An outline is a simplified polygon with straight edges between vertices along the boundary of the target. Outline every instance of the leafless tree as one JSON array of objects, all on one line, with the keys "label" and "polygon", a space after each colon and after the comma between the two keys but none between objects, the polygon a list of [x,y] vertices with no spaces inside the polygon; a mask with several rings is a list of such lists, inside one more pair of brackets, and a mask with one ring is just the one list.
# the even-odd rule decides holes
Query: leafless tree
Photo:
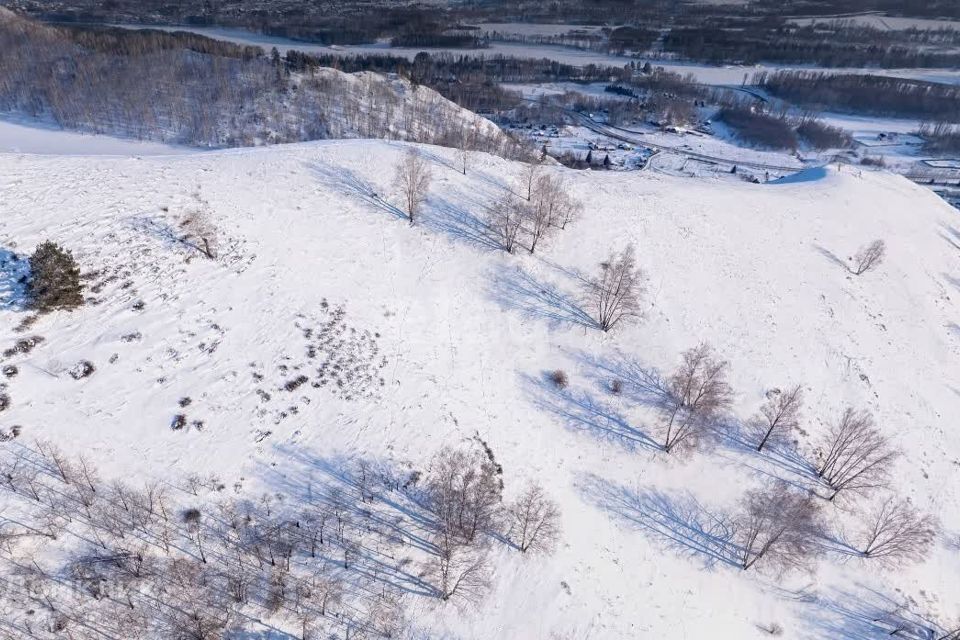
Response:
[{"label": "leafless tree", "polygon": [[567,193],[565,184],[561,178],[547,175],[541,175],[536,179],[530,206],[526,209],[527,215],[527,230],[530,236],[529,252],[534,253],[539,242],[544,239],[554,230],[562,229],[578,215],[581,207],[580,203]]},{"label": "leafless tree", "polygon": [[401,191],[409,218],[412,225],[428,193],[432,177],[431,171],[427,160],[414,147],[409,147],[404,154],[397,165],[395,176],[395,184]]},{"label": "leafless tree", "polygon": [[457,139],[457,152],[463,175],[466,175],[469,166],[471,162],[472,155],[478,144],[479,130],[477,123],[470,124],[472,125],[463,124],[460,129]]},{"label": "leafless tree", "polygon": [[556,200],[560,195],[554,180],[549,176],[544,175],[537,179],[533,200],[524,209],[527,231],[530,237],[529,250],[531,254],[535,252],[538,243],[554,230],[559,228],[554,222],[554,207]]},{"label": "leafless tree", "polygon": [[525,165],[522,170],[519,179],[521,194],[529,203],[532,199],[536,188],[537,179],[541,172],[542,166],[536,162],[532,162]]},{"label": "leafless tree", "polygon": [[694,448],[698,443],[703,430],[716,415],[730,404],[732,392],[726,378],[729,365],[726,361],[719,359],[708,344],[702,343],[696,347],[684,352],[681,364],[668,380],[669,398],[663,409],[665,416],[663,450],[669,453],[678,448]]},{"label": "leafless tree", "polygon": [[921,514],[908,500],[898,500],[891,496],[880,503],[865,515],[861,539],[860,551],[865,558],[881,559],[892,564],[915,562],[922,560],[938,535],[939,525],[935,517]]},{"label": "leafless tree", "polygon": [[798,428],[801,415],[803,400],[802,388],[799,384],[786,390],[777,389],[767,394],[767,400],[760,410],[760,440],[757,446],[757,452],[761,451],[771,438],[778,439],[787,435]]},{"label": "leafless tree", "polygon": [[635,253],[632,245],[628,245],[620,254],[612,254],[607,261],[601,263],[599,275],[585,284],[586,301],[599,328],[606,332],[610,331],[626,319],[638,316],[643,273],[636,265]]},{"label": "leafless tree", "polygon": [[501,509],[502,484],[499,467],[488,458],[486,454],[474,448],[465,450],[444,448],[432,460],[427,487],[427,492],[430,508],[437,517],[440,529],[451,537],[472,544],[480,532],[493,529]]},{"label": "leafless tree", "polygon": [[528,204],[515,200],[511,194],[507,193],[491,207],[488,211],[488,219],[487,224],[505,251],[512,253],[517,245],[519,234],[528,208]]},{"label": "leafless tree", "polygon": [[790,489],[780,482],[772,487],[748,492],[743,501],[741,512],[735,523],[736,538],[740,551],[740,565],[746,571],[762,560],[766,565],[779,569],[787,569],[803,565],[815,556],[817,549],[815,542],[820,528],[818,507],[808,494],[802,494]]},{"label": "leafless tree", "polygon": [[831,428],[819,452],[817,475],[832,492],[828,500],[833,500],[841,491],[860,492],[883,486],[886,481],[891,463],[897,458],[898,452],[894,451],[875,425],[872,415],[866,411],[859,411],[847,407],[838,423]]},{"label": "leafless tree", "polygon": [[860,275],[880,265],[884,258],[886,253],[886,246],[884,240],[876,240],[860,248],[860,249],[853,259],[854,263],[852,271],[856,275]]},{"label": "leafless tree", "polygon": [[427,572],[438,598],[445,601],[455,599],[465,602],[475,602],[483,596],[489,585],[490,577],[490,569],[487,546],[481,545],[469,545],[441,532],[435,544],[437,552],[428,565]]},{"label": "leafless tree", "polygon": [[560,534],[560,511],[556,503],[548,498],[539,484],[531,484],[507,509],[509,524],[508,536],[521,552],[534,551],[551,552]]}]

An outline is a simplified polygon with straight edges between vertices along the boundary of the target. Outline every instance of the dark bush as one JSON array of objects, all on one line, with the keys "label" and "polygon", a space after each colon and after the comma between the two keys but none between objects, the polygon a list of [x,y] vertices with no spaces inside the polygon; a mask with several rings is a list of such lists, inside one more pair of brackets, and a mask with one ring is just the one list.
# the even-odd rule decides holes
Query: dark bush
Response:
[{"label": "dark bush", "polygon": [[5,393],[0,393],[0,412],[6,410],[10,405],[11,400],[9,395]]},{"label": "dark bush", "polygon": [[58,309],[70,309],[83,305],[82,288],[79,269],[71,253],[49,240],[38,246],[29,258],[31,274],[28,283],[28,293],[31,307],[42,312]]},{"label": "dark bush", "polygon": [[798,142],[796,133],[786,120],[766,114],[739,107],[729,107],[721,110],[716,119],[728,125],[738,138],[750,145],[761,148],[774,149],[796,149]]},{"label": "dark bush", "polygon": [[90,361],[84,360],[75,364],[69,371],[69,375],[75,380],[79,380],[91,376],[95,371],[95,366]]},{"label": "dark bush", "polygon": [[548,374],[549,381],[555,385],[559,389],[564,389],[568,386],[569,382],[567,374],[562,370],[557,369]]},{"label": "dark bush", "polygon": [[797,133],[811,147],[818,150],[842,148],[849,148],[852,144],[852,139],[848,133],[840,128],[828,125],[815,119],[805,119],[797,128]]}]

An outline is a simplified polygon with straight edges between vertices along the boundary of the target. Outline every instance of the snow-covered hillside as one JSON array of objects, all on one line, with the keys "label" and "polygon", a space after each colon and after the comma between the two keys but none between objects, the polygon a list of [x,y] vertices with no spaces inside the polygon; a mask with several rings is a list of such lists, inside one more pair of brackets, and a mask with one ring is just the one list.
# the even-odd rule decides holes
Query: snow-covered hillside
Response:
[{"label": "snow-covered hillside", "polygon": [[[480,223],[488,207],[515,184],[522,165],[481,154],[463,176],[454,150],[421,146],[435,177],[422,217],[413,227],[402,218],[392,172],[406,145],[379,141],[335,141],[164,157],[91,158],[0,155],[0,349],[36,335],[43,341],[2,358],[18,372],[4,381],[11,406],[0,413],[0,428],[21,427],[9,448],[47,439],[97,465],[103,477],[180,483],[190,474],[215,474],[230,492],[282,492],[290,501],[318,486],[336,460],[370,459],[421,470],[437,450],[480,434],[502,464],[506,496],[513,497],[528,480],[539,480],[562,508],[562,539],[554,555],[525,556],[502,545],[495,550],[494,586],[482,600],[466,608],[413,594],[404,599],[417,637],[490,639],[761,638],[777,623],[789,639],[885,638],[892,629],[880,614],[909,601],[918,615],[960,616],[960,430],[960,216],[935,195],[899,177],[844,167],[812,171],[775,185],[681,179],[649,173],[575,172],[555,167],[586,206],[583,215],[535,255],[499,251]],[[941,520],[944,529],[926,562],[891,571],[850,556],[827,553],[810,572],[743,571],[714,549],[720,525],[744,492],[776,476],[803,488],[812,482],[787,461],[748,450],[729,434],[756,414],[768,389],[799,383],[806,392],[801,448],[810,448],[847,405],[867,408],[903,454],[894,472],[896,491]],[[725,434],[687,458],[676,458],[646,444],[659,423],[647,385],[675,369],[683,350],[708,341],[730,364],[735,399]],[[588,326],[579,307],[580,277],[631,242],[647,275],[642,318],[607,334]],[[48,238],[73,251],[85,274],[88,305],[43,316],[25,329],[17,259]],[[204,210],[219,230],[220,254],[214,262],[174,241],[180,219],[194,210]],[[854,277],[844,267],[858,247],[880,237],[887,242],[888,256],[879,269]],[[318,352],[349,354],[327,384],[312,365]],[[837,530],[854,527],[850,507],[829,503],[825,512]],[[251,623],[251,638],[283,638],[280,622]],[[543,375],[558,368],[568,372],[570,387],[557,390]],[[95,366],[88,377],[75,378],[83,361]],[[610,394],[613,379],[624,382],[623,394]],[[22,615],[5,603],[5,618]]]}]

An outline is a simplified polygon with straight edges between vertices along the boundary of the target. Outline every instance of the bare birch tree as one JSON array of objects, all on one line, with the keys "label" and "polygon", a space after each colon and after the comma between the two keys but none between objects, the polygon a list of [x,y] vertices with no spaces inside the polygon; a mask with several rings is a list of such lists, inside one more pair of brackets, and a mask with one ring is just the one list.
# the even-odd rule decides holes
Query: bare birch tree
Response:
[{"label": "bare birch tree", "polygon": [[405,205],[411,224],[413,224],[428,194],[432,176],[428,162],[415,148],[409,147],[397,164],[394,183],[401,190]]},{"label": "bare birch tree", "polygon": [[461,126],[457,140],[457,153],[460,163],[463,175],[467,175],[467,169],[471,163],[472,155],[477,146],[479,134],[478,124],[474,123],[470,125],[465,124]]},{"label": "bare birch tree", "polygon": [[461,450],[446,448],[438,453],[432,462],[427,487],[427,491],[430,508],[437,517],[440,529],[466,543],[473,543],[480,532],[493,529],[501,511],[502,482],[499,476],[499,468],[477,449]]},{"label": "bare birch tree", "polygon": [[526,211],[528,207],[526,203],[515,200],[511,194],[507,193],[488,210],[487,225],[495,236],[503,249],[512,254],[517,245],[524,218],[527,217]]},{"label": "bare birch tree", "polygon": [[854,264],[852,270],[855,275],[860,275],[879,266],[885,257],[886,253],[886,246],[884,240],[876,240],[860,248],[860,249],[853,259]]},{"label": "bare birch tree", "polygon": [[819,460],[816,472],[818,477],[832,492],[828,500],[833,500],[841,491],[861,492],[883,486],[887,480],[890,465],[898,456],[875,425],[872,415],[868,412],[846,408],[839,421],[829,431],[819,451]]},{"label": "bare birch tree", "polygon": [[730,404],[732,392],[726,378],[729,365],[726,361],[719,359],[709,345],[702,343],[696,347],[684,352],[681,364],[668,380],[669,400],[663,407],[665,418],[663,448],[669,454],[677,448],[696,448],[703,430],[716,415]]},{"label": "bare birch tree", "polygon": [[636,265],[635,253],[632,245],[628,245],[620,254],[612,254],[609,259],[601,264],[599,275],[585,284],[586,301],[599,328],[605,332],[609,332],[624,320],[638,316],[643,275],[641,270]]},{"label": "bare birch tree", "polygon": [[802,494],[790,489],[781,482],[772,487],[751,491],[744,498],[740,515],[737,519],[735,528],[737,541],[740,551],[740,565],[746,571],[762,560],[767,565],[780,570],[801,566],[817,554],[816,538],[820,529],[818,508],[809,494]]},{"label": "bare birch tree", "polygon": [[458,540],[454,537],[441,533],[435,543],[437,553],[428,564],[427,569],[437,597],[445,601],[453,599],[468,602],[475,602],[483,596],[490,584],[490,569],[487,546],[481,545],[470,545]]},{"label": "bare birch tree", "polygon": [[530,551],[540,551],[548,553],[552,550],[560,534],[559,520],[560,514],[558,505],[548,498],[539,484],[531,484],[507,509],[509,524],[508,536],[522,553]]},{"label": "bare birch tree", "polygon": [[921,561],[938,535],[939,529],[938,521],[930,515],[923,515],[907,500],[899,500],[891,496],[866,513],[864,517],[859,550],[864,557],[879,559],[896,565]]},{"label": "bare birch tree", "polygon": [[798,428],[801,415],[803,400],[803,394],[801,384],[785,390],[776,390],[768,394],[767,400],[760,409],[759,430],[760,441],[757,446],[758,453],[772,439],[776,440],[782,438]]},{"label": "bare birch tree", "polygon": [[541,173],[542,167],[539,163],[535,162],[525,164],[519,177],[520,189],[522,196],[529,202],[531,201],[535,192],[538,177]]}]

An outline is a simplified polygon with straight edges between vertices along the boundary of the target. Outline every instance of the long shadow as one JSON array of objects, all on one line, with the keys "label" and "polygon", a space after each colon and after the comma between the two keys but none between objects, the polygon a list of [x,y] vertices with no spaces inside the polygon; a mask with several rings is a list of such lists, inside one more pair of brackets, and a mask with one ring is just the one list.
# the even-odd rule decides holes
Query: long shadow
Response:
[{"label": "long shadow", "polygon": [[818,244],[813,244],[814,247],[817,251],[831,262],[839,266],[849,273],[850,270],[849,265],[834,253],[828,249]]},{"label": "long shadow", "polygon": [[710,423],[709,427],[715,440],[735,453],[748,458],[744,462],[745,466],[753,471],[783,482],[803,491],[809,491],[820,483],[815,466],[800,454],[794,443],[781,436],[774,436],[765,445],[761,452],[756,450],[760,436],[754,433],[756,429],[748,429],[746,425],[731,415],[726,415]]},{"label": "long shadow", "polygon": [[583,351],[573,352],[572,356],[590,380],[600,389],[610,390],[615,382],[620,385],[619,394],[632,403],[661,410],[670,405],[672,398],[668,383],[656,368],[646,367],[639,361],[621,353],[606,357],[600,357]]},{"label": "long shadow", "polygon": [[630,424],[628,420],[613,409],[595,398],[591,393],[559,387],[544,374],[538,377],[525,375],[522,380],[532,401],[537,408],[552,414],[561,420],[565,427],[573,431],[585,432],[597,439],[611,441],[632,452],[640,448],[655,451],[662,451],[660,445],[643,431]]},{"label": "long shadow", "polygon": [[529,318],[547,321],[553,325],[573,324],[592,329],[598,329],[599,325],[587,312],[582,309],[574,298],[550,284],[539,281],[521,268],[501,265],[492,273],[489,288],[489,295],[502,309],[517,311]]},{"label": "long shadow", "polygon": [[960,230],[948,224],[942,223],[941,225],[942,229],[940,233],[941,237],[957,250],[960,250]]},{"label": "long shadow", "polygon": [[30,271],[28,258],[22,258],[15,253],[0,246],[0,309],[19,311],[27,309],[27,281]]},{"label": "long shadow", "polygon": [[697,559],[707,568],[715,568],[718,564],[740,568],[739,548],[733,540],[734,532],[732,526],[723,515],[710,512],[689,493],[672,495],[654,488],[630,489],[590,474],[580,484],[581,493],[594,504],[629,525],[651,534],[659,541],[680,554]]},{"label": "long shadow", "polygon": [[800,604],[805,612],[800,618],[808,627],[802,636],[816,640],[879,640],[892,638],[901,638],[909,640],[934,640],[946,633],[939,625],[912,611],[903,604],[886,595],[869,588],[862,587],[855,590],[831,590],[824,594],[814,593],[781,591],[786,598]]},{"label": "long shadow", "polygon": [[[430,537],[439,525],[434,518],[416,499],[416,491],[398,491],[401,482],[396,472],[387,465],[367,461],[369,473],[366,481],[362,482],[355,470],[357,461],[336,456],[330,457],[313,456],[303,449],[279,445],[277,449],[290,462],[281,469],[265,466],[262,476],[271,488],[284,495],[295,496],[300,504],[311,504],[315,509],[339,511],[356,526],[364,526],[368,532],[387,532],[390,538],[434,556],[439,552]],[[391,556],[366,546],[358,545],[353,550],[354,557],[350,569],[370,580],[388,585],[409,594],[432,597],[436,596],[436,588],[414,573],[409,572]],[[366,492],[371,493],[366,500],[359,498]]]},{"label": "long shadow", "polygon": [[427,229],[447,235],[453,239],[475,245],[486,250],[499,250],[503,247],[495,234],[483,220],[464,208],[442,197],[429,198],[428,205],[418,219]]},{"label": "long shadow", "polygon": [[408,216],[405,212],[383,199],[373,186],[357,174],[345,168],[310,161],[306,166],[325,186],[344,196],[359,199],[374,208],[385,212],[398,219],[407,220]]}]

